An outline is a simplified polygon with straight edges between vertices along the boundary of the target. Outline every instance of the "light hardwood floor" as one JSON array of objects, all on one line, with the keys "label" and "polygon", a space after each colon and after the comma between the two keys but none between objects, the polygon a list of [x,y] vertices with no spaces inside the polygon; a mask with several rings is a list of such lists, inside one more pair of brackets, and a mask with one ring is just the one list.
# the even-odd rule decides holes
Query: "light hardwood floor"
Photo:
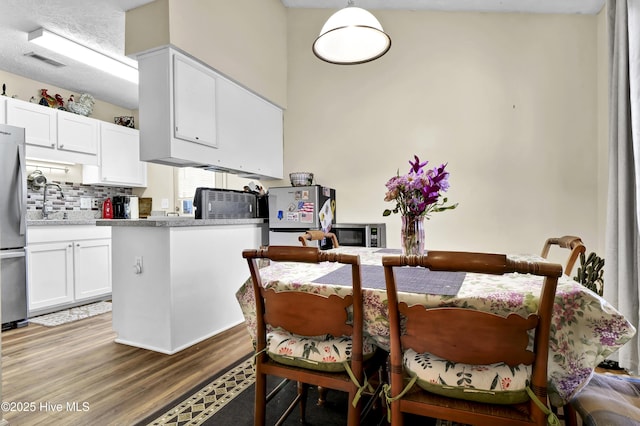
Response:
[{"label": "light hardwood floor", "polygon": [[[111,328],[111,312],[57,327],[46,327],[30,323],[28,327],[2,332],[2,400],[28,411],[7,411],[3,406],[3,416],[12,426],[59,425],[132,425],[252,351],[252,347],[246,327],[242,324],[173,355],[167,355],[115,343],[115,334]],[[79,411],[68,410],[66,405],[75,403]]]}]

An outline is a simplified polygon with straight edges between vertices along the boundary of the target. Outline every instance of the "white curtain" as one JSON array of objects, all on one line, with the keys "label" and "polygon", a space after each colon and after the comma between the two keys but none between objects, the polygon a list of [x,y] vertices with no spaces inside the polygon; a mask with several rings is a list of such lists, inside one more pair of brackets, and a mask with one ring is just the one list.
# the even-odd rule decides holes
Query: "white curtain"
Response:
[{"label": "white curtain", "polygon": [[[640,282],[639,278],[640,250],[640,109],[640,0],[607,0],[607,11],[609,34],[609,55],[610,73],[609,96],[609,177],[604,286],[604,297],[618,308],[627,319],[638,328],[640,316]],[[640,347],[637,335],[619,350],[618,358],[620,365],[638,374]]]}]

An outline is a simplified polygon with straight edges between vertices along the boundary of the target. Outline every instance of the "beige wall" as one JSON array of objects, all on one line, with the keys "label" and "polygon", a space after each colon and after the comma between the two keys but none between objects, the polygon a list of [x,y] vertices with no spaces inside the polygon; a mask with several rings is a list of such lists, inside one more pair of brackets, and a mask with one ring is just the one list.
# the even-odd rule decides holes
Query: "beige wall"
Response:
[{"label": "beige wall", "polygon": [[609,81],[608,48],[608,41],[606,11],[606,6],[597,17],[597,40],[598,50],[597,81],[597,122],[598,126],[597,133],[598,142],[597,147],[597,182],[598,206],[597,213],[598,241],[597,248],[592,249],[604,258],[605,248],[605,240],[608,186],[608,134],[609,130],[608,119],[609,110],[608,105]]},{"label": "beige wall", "polygon": [[337,188],[339,222],[386,221],[388,245],[399,248],[400,217],[383,218],[381,212],[392,205],[383,201],[386,180],[398,170],[405,172],[414,153],[434,166],[446,161],[451,175],[450,199],[460,204],[457,210],[436,215],[426,224],[428,248],[520,252],[537,252],[546,237],[573,234],[582,236],[590,250],[599,244],[598,205],[598,80],[598,20],[597,16],[387,11],[374,11],[394,42],[388,54],[375,62],[354,66],[335,66],[316,59],[311,52],[312,43],[331,10],[289,9],[288,14],[288,96],[285,117],[285,173],[306,170],[314,172],[318,183]]}]

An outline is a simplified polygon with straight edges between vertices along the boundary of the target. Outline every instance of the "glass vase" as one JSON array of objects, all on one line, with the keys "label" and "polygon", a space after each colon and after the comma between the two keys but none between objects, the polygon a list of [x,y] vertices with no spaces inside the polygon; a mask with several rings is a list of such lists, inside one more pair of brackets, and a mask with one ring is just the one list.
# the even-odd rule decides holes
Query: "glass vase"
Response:
[{"label": "glass vase", "polygon": [[402,216],[401,238],[402,254],[405,255],[420,255],[424,254],[424,216]]}]

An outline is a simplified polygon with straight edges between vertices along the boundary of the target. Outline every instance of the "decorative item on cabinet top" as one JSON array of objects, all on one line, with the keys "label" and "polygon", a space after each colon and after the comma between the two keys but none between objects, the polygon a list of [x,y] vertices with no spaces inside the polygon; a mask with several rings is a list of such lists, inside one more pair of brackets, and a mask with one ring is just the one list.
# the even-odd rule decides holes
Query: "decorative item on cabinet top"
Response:
[{"label": "decorative item on cabinet top", "polygon": [[83,93],[77,101],[74,99],[74,95],[70,96],[67,106],[68,110],[74,113],[86,116],[89,116],[93,111],[95,101],[92,95],[85,93]]},{"label": "decorative item on cabinet top", "polygon": [[114,122],[115,124],[131,128],[135,128],[134,121],[134,117],[132,116],[120,116],[118,117],[114,117]]},{"label": "decorative item on cabinet top", "polygon": [[[95,101],[92,95],[85,93],[82,94],[76,102],[73,94],[71,94],[66,104],[63,97],[57,93],[53,96],[48,93],[48,89],[41,89],[40,92],[41,97],[38,103],[43,106],[60,109],[60,110],[69,111],[79,115],[88,116],[93,112]],[[33,102],[36,100],[32,96],[31,101]]]}]

